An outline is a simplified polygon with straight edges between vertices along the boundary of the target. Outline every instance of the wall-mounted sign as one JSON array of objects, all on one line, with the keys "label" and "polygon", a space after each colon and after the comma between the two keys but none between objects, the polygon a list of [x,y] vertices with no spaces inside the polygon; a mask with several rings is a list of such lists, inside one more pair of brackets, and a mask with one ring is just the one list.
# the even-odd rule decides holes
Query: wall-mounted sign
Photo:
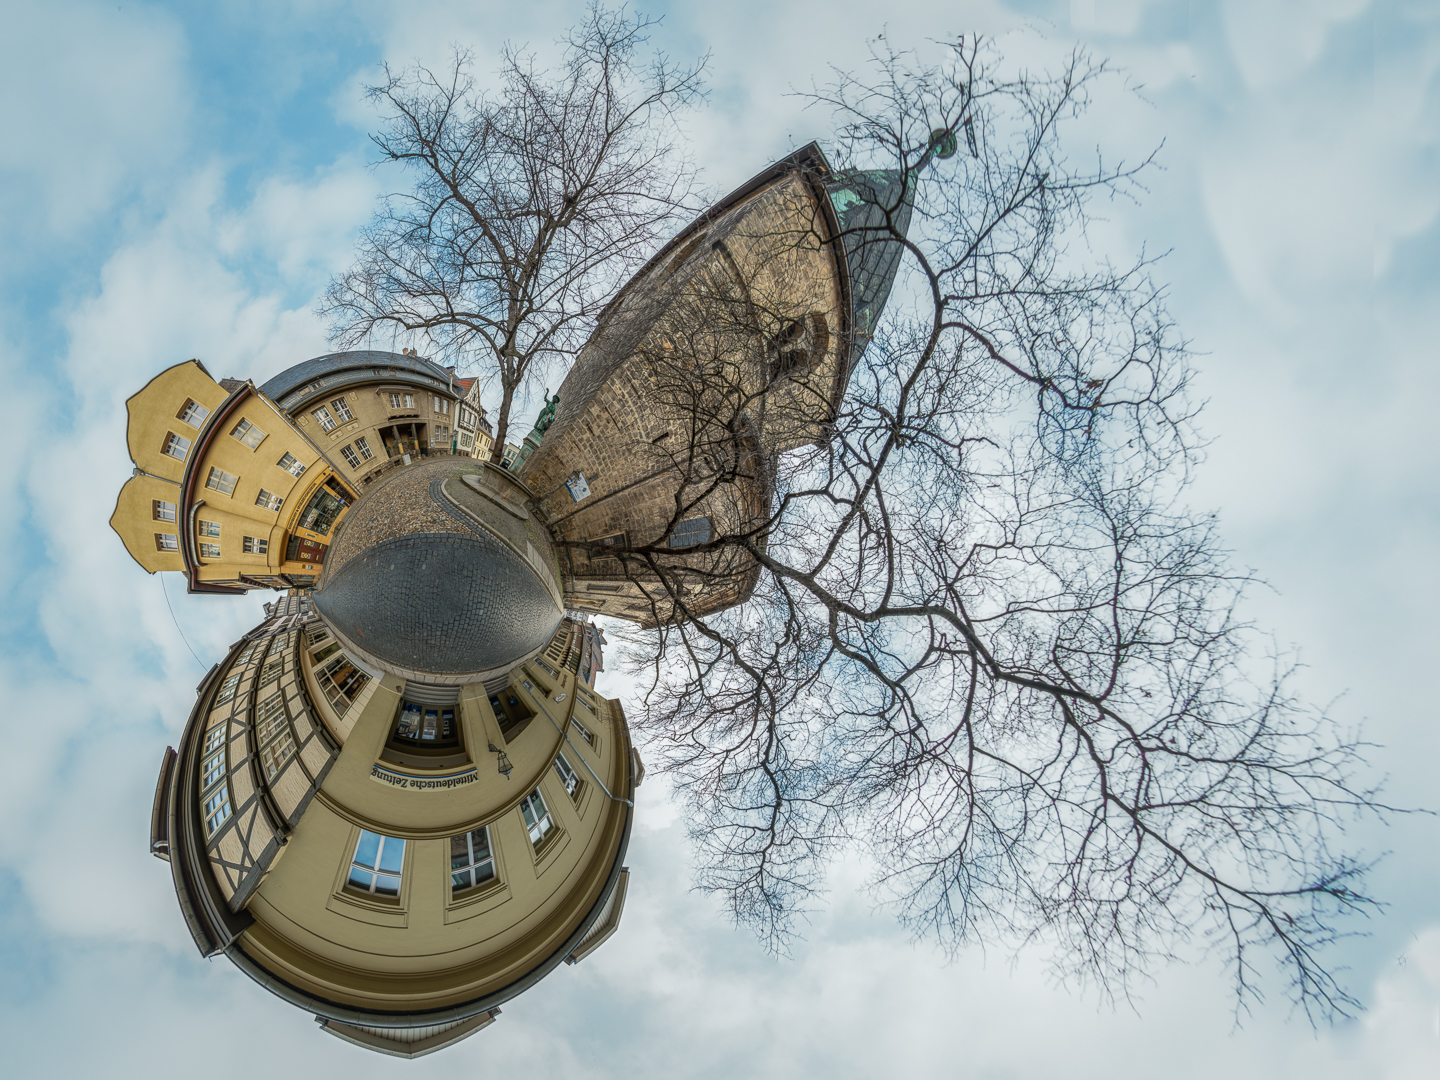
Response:
[{"label": "wall-mounted sign", "polygon": [[577,471],[565,482],[565,486],[573,501],[578,503],[590,495],[590,490],[583,474]]}]

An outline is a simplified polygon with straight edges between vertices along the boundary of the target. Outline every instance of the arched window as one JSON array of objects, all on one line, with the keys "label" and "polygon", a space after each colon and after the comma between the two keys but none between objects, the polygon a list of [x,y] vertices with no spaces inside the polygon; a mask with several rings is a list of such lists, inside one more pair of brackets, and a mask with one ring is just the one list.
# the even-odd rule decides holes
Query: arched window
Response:
[{"label": "arched window", "polygon": [[700,516],[683,520],[677,524],[670,537],[669,546],[673,548],[681,548],[710,542],[712,535],[712,522],[708,517]]}]

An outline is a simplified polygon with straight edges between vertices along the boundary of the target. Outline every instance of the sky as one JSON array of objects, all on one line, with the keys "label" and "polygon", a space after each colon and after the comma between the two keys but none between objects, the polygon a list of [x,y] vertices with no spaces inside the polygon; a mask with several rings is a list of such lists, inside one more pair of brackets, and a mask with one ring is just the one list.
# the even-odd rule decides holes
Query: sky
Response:
[{"label": "sky", "polygon": [[[0,794],[0,1032],[7,1076],[244,1076],[277,1064],[315,1078],[519,1070],[532,1077],[802,1077],[858,1074],[1011,1080],[1047,1077],[1412,1078],[1440,1076],[1440,823],[1417,814],[1354,830],[1355,847],[1380,856],[1373,888],[1388,905],[1335,953],[1365,1009],[1353,1020],[1316,1030],[1275,996],[1237,1024],[1225,973],[1202,956],[1180,955],[1121,1003],[1051,977],[1043,943],[1015,955],[1001,944],[948,958],[908,937],[863,889],[867,868],[856,859],[835,867],[829,896],[787,958],[773,958],[691,885],[684,827],[655,775],[640,789],[623,926],[604,948],[506,1005],[498,1023],[454,1048],[403,1066],[319,1033],[311,1018],[258,988],[225,960],[202,961],[187,935],[165,866],[147,854],[148,813],[163,750],[178,737],[201,675],[259,617],[262,598],[201,597],[136,567],[106,523],[127,472],[124,401],[159,370],[195,355],[216,375],[262,379],[330,348],[313,306],[381,194],[402,182],[370,164],[374,116],[362,93],[384,64],[442,63],[453,47],[471,48],[483,73],[507,40],[553,56],[553,38],[584,11],[574,2],[245,0],[210,4],[5,0],[0,56],[0,342],[13,439],[0,478],[0,722],[12,764]],[[709,104],[687,122],[694,156],[712,190],[728,189],[810,138],[826,139],[828,121],[789,92],[863,63],[877,34],[902,49],[958,33],[995,35],[1007,58],[1043,67],[1081,43],[1119,72],[1076,135],[1132,159],[1163,143],[1142,203],[1108,205],[1090,235],[1097,256],[1161,252],[1172,312],[1195,348],[1208,458],[1194,489],[1195,505],[1215,508],[1237,562],[1271,583],[1252,597],[1247,615],[1305,658],[1301,690],[1376,744],[1369,757],[1395,805],[1440,808],[1433,778],[1440,742],[1432,680],[1440,645],[1437,338],[1440,7],[1428,2],[1139,0],[732,3],[641,8],[665,18],[653,41],[678,60],[709,52]],[[608,672],[599,688],[622,698],[628,687]]]}]

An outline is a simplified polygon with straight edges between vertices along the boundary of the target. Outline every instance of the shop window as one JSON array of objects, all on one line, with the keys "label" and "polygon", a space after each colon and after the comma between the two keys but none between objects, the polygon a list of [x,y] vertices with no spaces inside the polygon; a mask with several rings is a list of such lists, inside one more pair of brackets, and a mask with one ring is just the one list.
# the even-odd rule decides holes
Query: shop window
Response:
[{"label": "shop window", "polygon": [[454,748],[459,746],[459,736],[455,706],[432,705],[403,700],[397,718],[393,737],[398,744],[427,748]]}]

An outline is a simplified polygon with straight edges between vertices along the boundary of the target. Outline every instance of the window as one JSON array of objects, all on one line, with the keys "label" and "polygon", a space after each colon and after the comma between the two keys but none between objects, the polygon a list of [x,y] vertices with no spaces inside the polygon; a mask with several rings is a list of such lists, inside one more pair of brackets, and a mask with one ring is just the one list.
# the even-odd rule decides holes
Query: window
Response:
[{"label": "window", "polygon": [[320,671],[317,680],[338,716],[343,717],[353,702],[369,681],[369,676],[359,670],[342,655],[339,659],[332,661],[329,667]]},{"label": "window", "polygon": [[336,423],[328,409],[323,406],[313,410],[312,414],[319,423],[323,431],[328,432],[332,430],[336,427]]},{"label": "window", "polygon": [[215,700],[214,704],[218,706],[232,700],[241,677],[241,673],[237,671],[229,675],[223,682]]},{"label": "window", "polygon": [[223,745],[204,761],[202,768],[202,779],[201,783],[202,791],[208,789],[225,775],[225,754]]},{"label": "window", "polygon": [[347,445],[341,448],[341,453],[347,464],[350,468],[354,469],[359,468],[361,463],[360,459],[351,445]]},{"label": "window", "polygon": [[684,547],[710,542],[712,532],[710,518],[702,516],[683,520],[675,527],[668,545],[673,548]]},{"label": "window", "polygon": [[276,465],[285,470],[294,476],[299,477],[305,472],[306,466],[299,461],[293,454],[286,452]]},{"label": "window", "polygon": [[468,889],[495,878],[493,853],[490,846],[487,828],[483,827],[459,836],[451,837],[452,894]]},{"label": "window", "polygon": [[177,414],[177,418],[188,425],[198,428],[209,415],[209,410],[192,399],[187,398],[183,406]]},{"label": "window", "polygon": [[246,419],[242,419],[230,433],[232,437],[241,442],[252,450],[258,447],[265,437],[265,433]]},{"label": "window", "polygon": [[265,555],[268,553],[268,539],[245,536],[243,539],[243,551],[248,554]]},{"label": "window", "polygon": [[362,830],[352,859],[347,882],[348,886],[363,892],[390,897],[398,896],[402,873],[405,841]]},{"label": "window", "polygon": [[152,507],[153,519],[158,521],[177,522],[177,505],[158,500],[152,500]]},{"label": "window", "polygon": [[170,534],[154,534],[158,551],[167,552],[179,551],[178,537]]},{"label": "window", "polygon": [[203,519],[198,521],[197,526],[197,535],[205,537],[214,537],[218,538],[221,534],[219,523],[211,522]]},{"label": "window", "polygon": [[567,793],[573,797],[577,794],[580,784],[580,779],[563,755],[559,753],[554,763],[555,771],[563,783]]},{"label": "window", "polygon": [[367,440],[364,436],[356,437],[354,445],[358,451],[361,459],[367,461],[371,459],[373,455]]},{"label": "window", "polygon": [[213,836],[230,816],[231,811],[228,784],[222,783],[219,789],[205,801],[202,811],[205,820],[207,836]]},{"label": "window", "polygon": [[219,469],[212,467],[207,478],[206,486],[223,494],[232,495],[239,477]]},{"label": "window", "polygon": [[394,410],[402,408],[402,396],[400,393],[389,393],[390,408]]},{"label": "window", "polygon": [[264,666],[259,684],[262,686],[279,677],[283,669],[283,656],[269,661]]},{"label": "window", "polygon": [[203,755],[208,755],[224,745],[227,725],[222,723],[208,730],[203,751]]},{"label": "window", "polygon": [[332,400],[330,404],[338,418],[339,423],[346,423],[352,420],[353,416],[345,398],[342,397],[337,399]]},{"label": "window", "polygon": [[267,780],[273,780],[295,752],[295,743],[290,732],[287,728],[282,730],[280,737],[262,749],[260,756]]},{"label": "window", "polygon": [[554,828],[554,824],[540,792],[538,788],[522,800],[521,808],[527,830],[533,845],[538,848]]},{"label": "window", "polygon": [[336,653],[340,651],[340,647],[338,643],[332,641],[320,649],[313,654],[312,661],[315,665],[318,665]]},{"label": "window", "polygon": [[536,664],[554,678],[559,679],[559,674],[557,670],[544,661],[536,658]]},{"label": "window", "polygon": [[199,546],[200,555],[204,558],[215,559],[219,559],[221,556],[220,546],[217,544],[202,542]]},{"label": "window", "polygon": [[[595,741],[592,733],[583,725],[579,721],[572,718],[571,724],[585,741],[593,746]],[[586,704],[585,707],[594,712],[593,708]],[[581,704],[585,704],[582,698],[576,700],[580,700]]]},{"label": "window", "polygon": [[395,733],[397,738],[413,742],[438,743],[454,743],[456,738],[455,709],[437,706],[429,707],[406,700],[402,702]]},{"label": "window", "polygon": [[432,396],[433,404],[433,411],[438,414],[445,415],[449,415],[449,400]]},{"label": "window", "polygon": [[271,511],[279,511],[284,502],[283,498],[272,493],[262,488],[259,493],[256,500],[256,505]]},{"label": "window", "polygon": [[621,591],[622,586],[618,584],[597,584],[591,583],[586,585],[587,592],[617,593]]},{"label": "window", "polygon": [[192,441],[181,437],[172,432],[168,432],[161,451],[167,455],[182,461],[186,458]]},{"label": "window", "polygon": [[266,744],[287,725],[283,697],[278,691],[257,706],[256,721],[256,741],[262,745]]}]

